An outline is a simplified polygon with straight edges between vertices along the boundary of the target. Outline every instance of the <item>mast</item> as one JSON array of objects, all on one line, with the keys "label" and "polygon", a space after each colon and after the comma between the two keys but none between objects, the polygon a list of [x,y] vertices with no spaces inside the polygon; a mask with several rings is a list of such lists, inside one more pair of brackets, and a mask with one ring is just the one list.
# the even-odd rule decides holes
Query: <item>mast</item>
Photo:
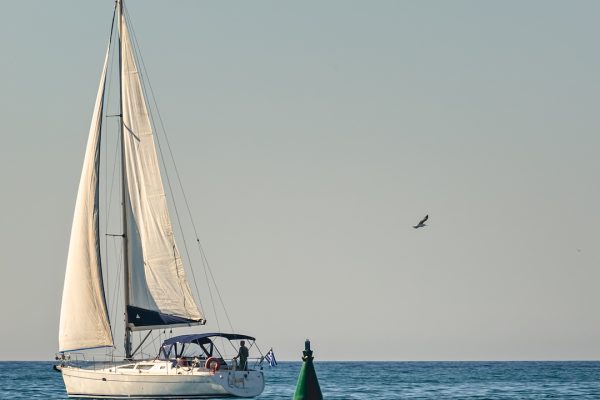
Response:
[{"label": "mast", "polygon": [[119,12],[119,78],[120,94],[119,98],[120,110],[121,152],[122,214],[123,246],[124,282],[124,305],[125,309],[124,316],[125,329],[124,346],[126,359],[132,359],[131,330],[129,326],[127,307],[130,302],[129,280],[130,276],[129,269],[129,258],[128,239],[127,234],[128,230],[127,213],[127,188],[125,158],[125,134],[123,114],[123,82],[122,75],[123,69],[122,54],[123,12],[123,0],[117,0]]}]

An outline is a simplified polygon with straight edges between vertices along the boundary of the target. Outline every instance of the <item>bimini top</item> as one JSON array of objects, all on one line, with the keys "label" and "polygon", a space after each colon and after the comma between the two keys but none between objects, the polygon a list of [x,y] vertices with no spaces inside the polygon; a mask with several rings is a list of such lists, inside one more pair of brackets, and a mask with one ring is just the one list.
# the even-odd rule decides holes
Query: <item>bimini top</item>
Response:
[{"label": "bimini top", "polygon": [[162,343],[163,347],[177,343],[190,343],[203,344],[211,342],[210,337],[222,337],[228,340],[253,340],[254,342],[255,338],[250,336],[240,334],[222,333],[205,333],[201,334],[182,335],[173,337],[166,340]]}]

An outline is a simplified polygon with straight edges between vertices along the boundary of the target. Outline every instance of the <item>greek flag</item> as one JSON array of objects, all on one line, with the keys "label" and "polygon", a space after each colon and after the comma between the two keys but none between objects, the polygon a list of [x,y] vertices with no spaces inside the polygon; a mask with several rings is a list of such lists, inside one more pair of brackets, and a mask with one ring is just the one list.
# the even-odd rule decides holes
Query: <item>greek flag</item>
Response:
[{"label": "greek flag", "polygon": [[274,353],[272,347],[268,352],[265,357],[265,359],[269,364],[270,367],[273,367],[277,365],[277,361],[276,361]]}]

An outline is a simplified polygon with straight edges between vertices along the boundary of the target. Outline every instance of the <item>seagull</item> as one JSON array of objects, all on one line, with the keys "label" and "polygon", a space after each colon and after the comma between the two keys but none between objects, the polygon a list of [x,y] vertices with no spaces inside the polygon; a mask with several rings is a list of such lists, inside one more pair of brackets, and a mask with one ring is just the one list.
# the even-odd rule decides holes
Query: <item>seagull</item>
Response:
[{"label": "seagull", "polygon": [[425,222],[427,221],[429,216],[427,215],[416,225],[412,227],[416,229],[419,228],[424,227],[426,226]]}]

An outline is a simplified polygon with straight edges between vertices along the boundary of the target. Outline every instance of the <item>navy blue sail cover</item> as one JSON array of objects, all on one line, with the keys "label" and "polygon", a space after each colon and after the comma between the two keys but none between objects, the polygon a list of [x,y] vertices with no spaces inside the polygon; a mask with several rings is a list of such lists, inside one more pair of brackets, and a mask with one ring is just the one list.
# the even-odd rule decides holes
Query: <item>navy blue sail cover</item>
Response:
[{"label": "navy blue sail cover", "polygon": [[136,327],[172,325],[181,324],[197,324],[203,321],[199,321],[166,314],[129,305],[127,306],[128,322],[132,324]]}]

